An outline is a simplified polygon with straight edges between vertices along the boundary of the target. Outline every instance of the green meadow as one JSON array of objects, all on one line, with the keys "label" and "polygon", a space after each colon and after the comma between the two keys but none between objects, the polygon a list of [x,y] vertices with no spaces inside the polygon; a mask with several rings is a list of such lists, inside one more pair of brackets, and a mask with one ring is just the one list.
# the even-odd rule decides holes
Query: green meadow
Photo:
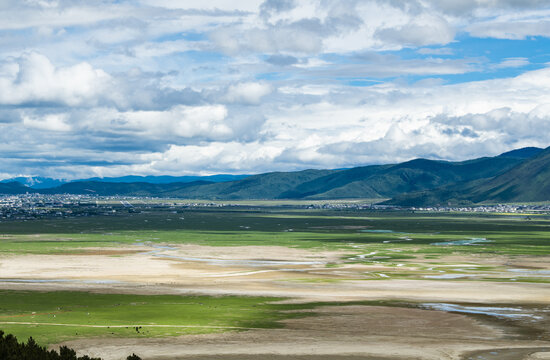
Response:
[{"label": "green meadow", "polygon": [[[195,244],[213,246],[283,246],[313,250],[345,250],[340,263],[329,263],[327,267],[339,267],[347,263],[384,265],[387,270],[380,272],[364,272],[362,280],[411,279],[465,281],[484,281],[549,283],[548,276],[528,275],[521,277],[500,266],[481,265],[475,262],[475,256],[536,257],[550,254],[550,217],[545,215],[393,212],[345,210],[307,210],[293,207],[265,206],[222,208],[172,208],[150,205],[133,214],[118,207],[113,215],[25,221],[5,221],[0,223],[0,255],[37,254],[68,255],[85,252],[90,248],[114,249],[136,245],[164,245]],[[261,328],[281,327],[281,320],[307,314],[288,310],[311,309],[315,304],[293,305],[273,303],[279,299],[260,297],[230,297],[94,294],[82,292],[33,292],[0,290],[0,329],[23,340],[31,336],[43,345],[81,337],[159,337]],[[345,281],[347,278],[307,278],[291,280],[304,283]],[[453,263],[446,260],[449,255],[463,255],[468,259]],[[473,238],[487,240],[467,245],[460,243]]]},{"label": "green meadow", "polygon": [[226,296],[222,297],[196,296],[102,294],[60,291],[52,292],[0,290],[0,327],[4,332],[14,334],[20,339],[26,339],[31,336],[41,344],[49,344],[82,337],[160,337],[228,331],[239,331],[254,328],[274,328],[281,327],[280,320],[306,315],[303,313],[287,311],[314,307],[311,305],[292,305],[274,304],[275,298]]},{"label": "green meadow", "polygon": [[[371,249],[389,254],[387,250],[399,248],[402,254],[392,254],[394,259],[405,256],[430,256],[434,257],[457,253],[499,254],[506,255],[545,255],[550,253],[550,217],[543,215],[538,216],[491,214],[383,212],[343,210],[316,210],[286,209],[278,207],[249,207],[202,209],[169,209],[159,207],[139,213],[129,213],[119,210],[115,215],[57,219],[39,219],[32,221],[9,221],[0,223],[0,253],[26,253],[43,254],[77,252],[90,247],[104,247],[109,248],[149,242],[155,244],[196,244],[214,246],[242,246],[257,245],[280,246],[322,250],[339,249],[352,251],[362,244],[361,251]],[[466,240],[472,238],[486,238],[488,242],[469,245],[435,246],[431,244],[452,241]]]}]

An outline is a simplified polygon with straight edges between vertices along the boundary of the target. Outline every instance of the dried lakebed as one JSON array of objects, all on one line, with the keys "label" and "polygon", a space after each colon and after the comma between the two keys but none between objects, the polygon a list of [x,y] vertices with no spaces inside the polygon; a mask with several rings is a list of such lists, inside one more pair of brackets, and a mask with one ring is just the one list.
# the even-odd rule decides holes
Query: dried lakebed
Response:
[{"label": "dried lakebed", "polygon": [[[436,214],[363,213],[284,210],[225,210],[185,211],[185,215],[148,208],[147,213],[97,218],[62,220],[49,223],[0,223],[0,289],[28,291],[28,299],[12,302],[26,308],[15,311],[2,303],[0,313],[1,326],[24,335],[43,336],[43,344],[64,343],[90,355],[119,360],[134,352],[146,359],[342,359],[421,359],[425,360],[510,359],[541,359],[549,355],[550,257],[549,220],[541,217],[526,222],[519,217]],[[52,295],[51,308],[41,309],[38,294]],[[73,234],[50,234],[53,224],[58,229],[71,227]],[[59,293],[74,290],[67,303],[60,305]],[[97,295],[105,296],[105,304],[85,304]],[[158,296],[176,296],[160,303]],[[136,298],[126,301],[123,295]]]}]

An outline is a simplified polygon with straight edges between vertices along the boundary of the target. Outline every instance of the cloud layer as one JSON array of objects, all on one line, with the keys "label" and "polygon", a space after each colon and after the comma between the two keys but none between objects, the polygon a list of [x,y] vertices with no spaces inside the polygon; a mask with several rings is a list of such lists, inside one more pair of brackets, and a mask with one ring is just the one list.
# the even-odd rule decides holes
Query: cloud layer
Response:
[{"label": "cloud layer", "polygon": [[550,46],[550,2],[542,0],[462,0],[360,1],[314,0],[178,1],[174,0],[104,1],[94,3],[78,0],[5,0],[0,8],[0,79],[0,150],[2,154],[2,176],[36,175],[66,178],[136,174],[172,174],[253,173],[310,168],[333,168],[402,161],[418,157],[456,160],[496,154],[522,146],[549,146],[546,136],[550,129],[550,56],[539,49]]}]

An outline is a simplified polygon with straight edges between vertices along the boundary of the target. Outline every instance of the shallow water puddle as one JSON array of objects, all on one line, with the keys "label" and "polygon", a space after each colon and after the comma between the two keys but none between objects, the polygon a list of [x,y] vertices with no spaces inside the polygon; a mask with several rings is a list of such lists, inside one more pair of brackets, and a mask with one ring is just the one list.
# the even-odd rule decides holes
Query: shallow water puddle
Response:
[{"label": "shallow water puddle", "polygon": [[288,265],[321,265],[325,262],[317,261],[295,261],[273,260],[260,260],[238,259],[223,259],[201,258],[180,256],[161,254],[152,254],[152,256],[176,260],[196,262],[204,262],[213,265],[234,265],[243,266],[258,267],[265,266]]},{"label": "shallow water puddle", "polygon": [[523,276],[536,277],[546,278],[550,278],[550,270],[538,270],[522,269],[518,269],[514,268],[512,269],[507,269],[508,272],[512,272],[516,274],[514,275],[519,277]]},{"label": "shallow water puddle", "polygon": [[430,245],[441,246],[462,246],[475,245],[481,243],[488,243],[492,242],[492,240],[488,240],[485,238],[471,238],[467,240],[459,240],[440,242],[431,243]]},{"label": "shallow water puddle", "polygon": [[442,274],[440,275],[427,275],[423,276],[423,278],[432,279],[456,279],[470,277],[473,275],[467,274]]},{"label": "shallow water puddle", "polygon": [[119,284],[123,282],[113,280],[89,280],[67,279],[34,279],[12,278],[8,278],[6,279],[0,279],[0,283],[71,283],[94,284]]},{"label": "shallow water puddle", "polygon": [[514,349],[494,349],[471,352],[461,357],[462,360],[519,360],[526,359],[530,355],[537,353],[543,353],[550,352],[550,348],[518,348]]},{"label": "shallow water puddle", "polygon": [[190,257],[174,255],[163,254],[162,251],[174,251],[179,249],[177,247],[158,245],[145,242],[147,243],[139,243],[139,245],[144,245],[156,249],[143,254],[166,259],[194,262],[203,262],[211,265],[232,266],[236,265],[241,266],[257,267],[266,266],[289,265],[322,265],[326,263],[319,261],[293,261],[277,260],[233,259],[222,259],[206,258]]},{"label": "shallow water puddle", "polygon": [[535,320],[543,319],[541,318],[543,317],[535,315],[520,307],[502,307],[480,306],[465,306],[447,303],[422,303],[421,307],[432,310],[451,312],[468,314],[485,315],[499,318],[516,319],[528,318]]}]

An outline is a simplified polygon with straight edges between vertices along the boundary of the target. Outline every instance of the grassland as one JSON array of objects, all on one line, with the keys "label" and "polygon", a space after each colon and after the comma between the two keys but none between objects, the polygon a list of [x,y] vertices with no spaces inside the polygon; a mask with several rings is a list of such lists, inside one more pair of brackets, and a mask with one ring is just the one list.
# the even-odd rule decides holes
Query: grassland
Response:
[{"label": "grassland", "polygon": [[[0,223],[0,253],[49,253],[72,252],[91,247],[113,247],[133,244],[144,241],[161,244],[194,244],[214,246],[241,246],[258,245],[281,246],[311,249],[343,249],[352,250],[358,244],[367,246],[365,250],[378,251],[399,247],[403,253],[434,257],[458,253],[521,255],[544,255],[550,253],[550,216],[457,214],[426,214],[312,210],[308,211],[276,208],[247,208],[230,210],[187,210],[153,209],[140,214],[119,213],[114,215],[83,218],[53,219],[43,219],[32,221],[16,221]],[[472,238],[486,238],[489,242],[472,245],[435,246],[431,244],[449,241],[466,240]]]},{"label": "grassland", "polygon": [[279,320],[305,316],[301,313],[287,311],[314,307],[309,305],[274,304],[275,298],[225,296],[221,297],[160,295],[156,296],[109,294],[97,294],[82,292],[57,291],[53,292],[15,291],[1,290],[0,295],[0,328],[7,333],[11,333],[23,340],[31,336],[40,343],[47,344],[76,338],[103,337],[161,337],[188,334],[201,334],[214,332],[247,330],[255,328],[274,328],[281,327]]},{"label": "grassland", "polygon": [[[455,296],[481,303],[494,296],[500,296],[500,302],[507,301],[501,291],[509,286],[520,295],[514,303],[539,301],[546,294],[550,280],[550,215],[388,212],[374,211],[305,209],[288,205],[268,204],[215,208],[190,208],[152,203],[134,206],[135,213],[111,203],[115,211],[110,215],[27,221],[6,221],[0,223],[0,270],[14,275],[0,275],[3,288],[13,290],[0,290],[0,328],[23,339],[33,335],[42,345],[77,339],[162,338],[188,334],[203,334],[252,329],[280,328],[286,320],[314,313],[295,311],[316,309],[316,300],[342,294],[351,298],[412,299],[434,295],[440,302]],[[20,280],[67,279],[77,291],[21,291],[12,289],[31,288],[39,283],[16,283]],[[125,291],[132,285],[139,295],[123,295],[115,292],[91,293],[87,280],[105,280],[118,282]],[[313,300],[301,305],[276,302],[287,293]],[[179,296],[182,289],[193,289],[202,294],[255,294],[251,296]],[[215,263],[193,259],[200,256],[207,258],[244,259],[257,263]],[[158,286],[170,292],[150,292],[156,295],[143,295],[142,288]],[[449,290],[449,295],[439,289],[438,281]],[[22,260],[33,268],[29,270],[20,265]]]}]

